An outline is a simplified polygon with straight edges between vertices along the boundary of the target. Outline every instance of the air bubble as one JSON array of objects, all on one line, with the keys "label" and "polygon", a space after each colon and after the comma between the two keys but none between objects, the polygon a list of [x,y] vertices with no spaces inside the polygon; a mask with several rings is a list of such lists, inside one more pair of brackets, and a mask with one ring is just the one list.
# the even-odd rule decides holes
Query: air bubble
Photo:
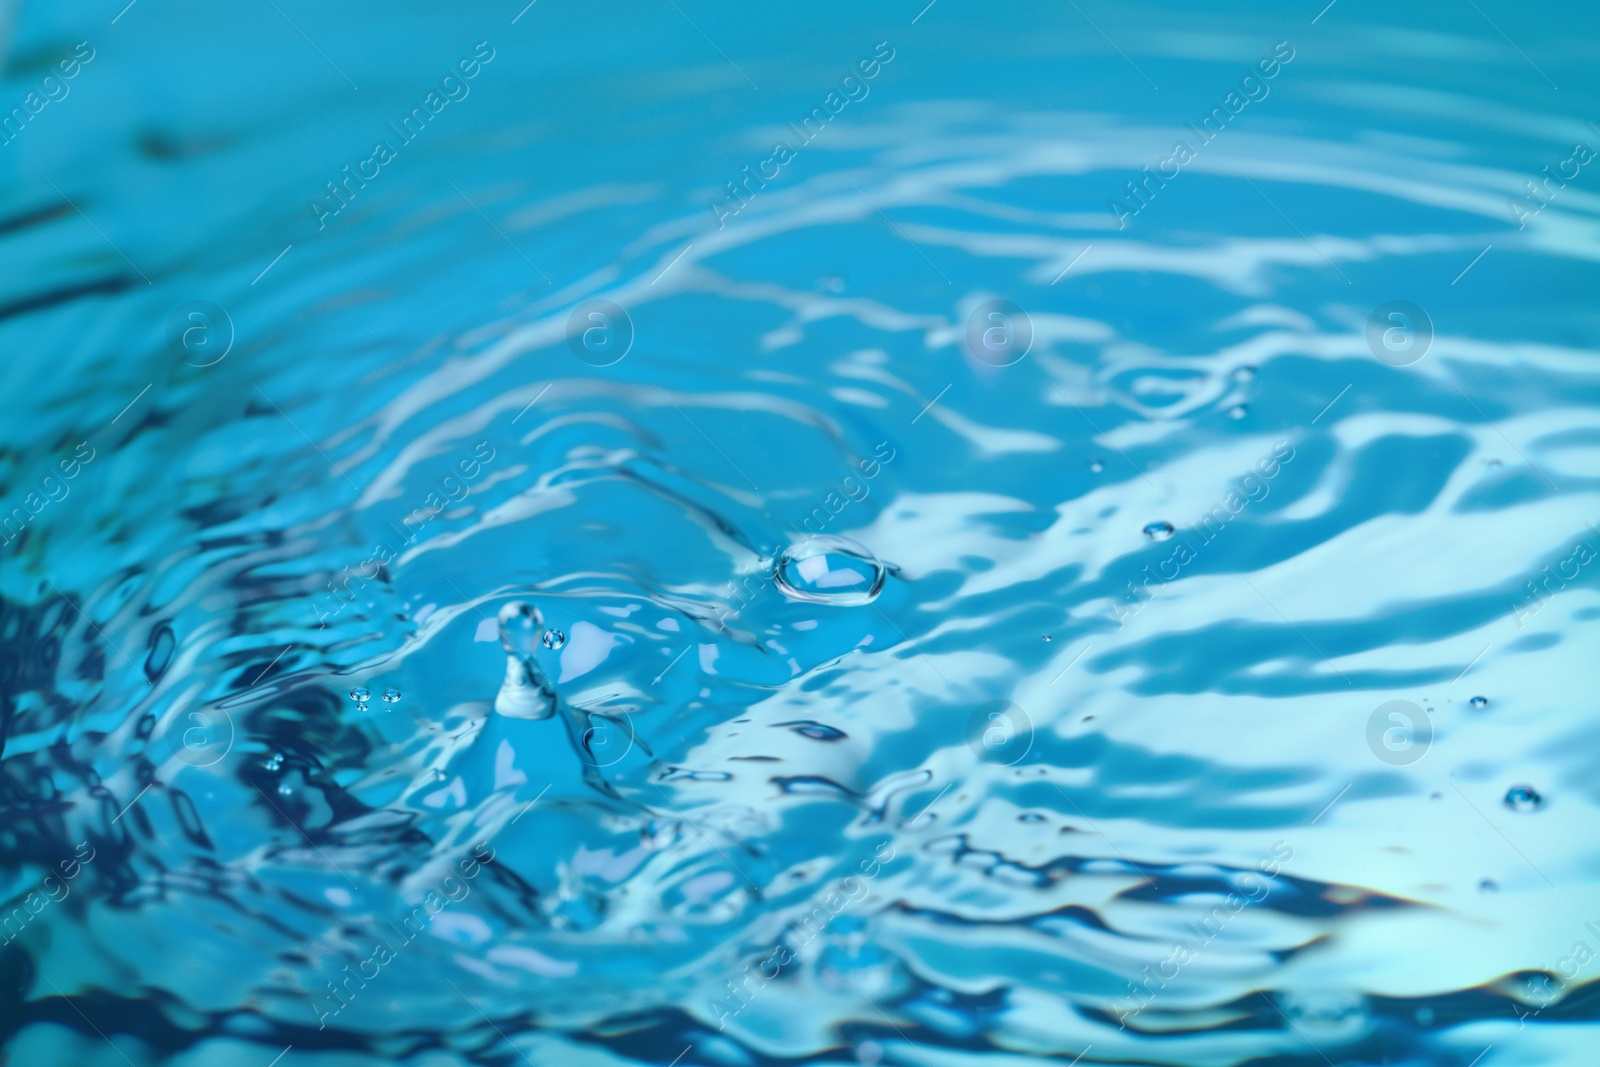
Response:
[{"label": "air bubble", "polygon": [[1509,789],[1504,798],[1504,805],[1514,811],[1526,813],[1536,810],[1542,803],[1542,797],[1532,786],[1520,785]]},{"label": "air bubble", "polygon": [[1143,529],[1144,536],[1153,541],[1163,541],[1173,536],[1175,529],[1172,524],[1164,521],[1157,521],[1146,525]]},{"label": "air bubble", "polygon": [[844,606],[864,605],[875,600],[881,591],[889,569],[865,547],[847,538],[823,534],[786,549],[779,559],[775,574],[775,582],[783,594],[793,600]]},{"label": "air bubble", "polygon": [[1488,702],[1486,697],[1479,695],[1471,698],[1469,702],[1471,707],[1475,709],[1481,709],[1487,706]]},{"label": "air bubble", "polygon": [[567,640],[565,633],[559,629],[548,629],[542,636],[542,642],[547,649],[557,650],[563,647]]}]

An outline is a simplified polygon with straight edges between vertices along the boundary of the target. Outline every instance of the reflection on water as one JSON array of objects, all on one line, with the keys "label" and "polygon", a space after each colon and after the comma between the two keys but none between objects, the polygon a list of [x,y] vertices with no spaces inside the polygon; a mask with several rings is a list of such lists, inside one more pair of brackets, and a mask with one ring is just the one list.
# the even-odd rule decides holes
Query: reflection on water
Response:
[{"label": "reflection on water", "polygon": [[[1586,724],[1600,475],[1592,293],[1600,201],[1589,189],[1593,84],[1566,28],[1515,23],[1512,46],[1470,11],[1201,14],[1174,8],[982,11],[949,4],[816,15],[641,4],[610,14],[553,5],[236,12],[159,5],[18,12],[1,87],[29,116],[0,152],[6,450],[0,472],[3,759],[3,1041],[14,1064],[922,1063],[1582,1064],[1593,1044],[1595,728]],[[81,40],[96,50],[48,107],[26,101]],[[784,124],[818,107],[826,117],[796,151]]]}]

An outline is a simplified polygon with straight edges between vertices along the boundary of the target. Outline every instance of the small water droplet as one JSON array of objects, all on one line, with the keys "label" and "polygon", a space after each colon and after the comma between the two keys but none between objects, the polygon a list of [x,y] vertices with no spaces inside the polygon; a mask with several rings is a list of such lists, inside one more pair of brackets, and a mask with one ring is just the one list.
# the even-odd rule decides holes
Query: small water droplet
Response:
[{"label": "small water droplet", "polygon": [[1243,365],[1234,368],[1231,373],[1232,380],[1239,383],[1243,383],[1251,381],[1256,377],[1257,371],[1255,367],[1247,365]]},{"label": "small water droplet", "polygon": [[1164,521],[1155,521],[1143,527],[1143,534],[1152,541],[1163,541],[1171,537],[1175,531],[1173,525]]},{"label": "small water droplet", "polygon": [[564,632],[559,629],[550,629],[545,631],[542,637],[542,642],[547,649],[556,650],[562,648],[566,642],[567,638]]},{"label": "small water droplet", "polygon": [[386,688],[381,695],[383,700],[388,703],[394,703],[400,701],[402,693],[398,690],[393,688]]},{"label": "small water droplet", "polygon": [[1498,890],[1498,884],[1490,879],[1485,878],[1479,882],[1478,889],[1483,892],[1494,892]]},{"label": "small water droplet", "polygon": [[1052,642],[1053,640],[1052,636],[1048,634],[1042,635],[1042,640],[1047,643]]},{"label": "small water droplet", "polygon": [[887,566],[873,556],[867,548],[847,538],[829,535],[820,535],[785,550],[778,560],[774,577],[778,588],[788,599],[842,606],[864,605],[875,600],[882,590],[888,571]]},{"label": "small water droplet", "polygon": [[266,770],[270,772],[275,772],[281,769],[283,762],[283,757],[279,754],[274,754],[265,761],[263,765]]},{"label": "small water droplet", "polygon": [[1520,785],[1509,789],[1504,798],[1504,804],[1513,811],[1522,812],[1530,812],[1536,810],[1542,803],[1542,797],[1532,786]]},{"label": "small water droplet", "polygon": [[1486,697],[1480,695],[1472,697],[1469,703],[1474,709],[1481,709],[1487,706],[1488,702]]},{"label": "small water droplet", "polygon": [[1088,465],[1089,469],[1092,473],[1099,473],[1103,471],[1105,466],[1102,460],[1097,458],[1090,461]]},{"label": "small water droplet", "polygon": [[525,601],[512,601],[502,607],[498,616],[498,629],[506,653],[531,658],[542,631],[542,616],[534,605]]},{"label": "small water droplet", "polygon": [[283,784],[278,787],[277,793],[282,796],[286,797],[292,795],[293,790],[288,784]]},{"label": "small water droplet", "polygon": [[1228,417],[1235,420],[1239,420],[1244,418],[1248,412],[1247,406],[1243,404],[1235,405],[1228,409],[1227,413]]},{"label": "small water droplet", "polygon": [[358,705],[365,705],[370,698],[370,690],[364,687],[355,687],[350,690],[349,695],[354,702]]},{"label": "small water droplet", "polygon": [[1046,821],[1045,817],[1041,813],[1024,813],[1018,816],[1018,821],[1026,823],[1040,823]]}]

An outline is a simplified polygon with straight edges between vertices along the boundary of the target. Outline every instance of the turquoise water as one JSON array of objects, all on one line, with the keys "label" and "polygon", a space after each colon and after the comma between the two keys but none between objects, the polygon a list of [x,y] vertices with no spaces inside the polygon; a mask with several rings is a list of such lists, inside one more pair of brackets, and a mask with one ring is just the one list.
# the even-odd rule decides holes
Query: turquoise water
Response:
[{"label": "turquoise water", "polygon": [[26,1067],[741,1064],[1592,1065],[1600,1040],[1595,636],[1600,543],[1600,171],[1594,11],[1477,1],[1421,4],[835,4],[783,10],[702,1],[364,4],[99,2],[14,5],[0,84],[0,727],[0,1062]]}]

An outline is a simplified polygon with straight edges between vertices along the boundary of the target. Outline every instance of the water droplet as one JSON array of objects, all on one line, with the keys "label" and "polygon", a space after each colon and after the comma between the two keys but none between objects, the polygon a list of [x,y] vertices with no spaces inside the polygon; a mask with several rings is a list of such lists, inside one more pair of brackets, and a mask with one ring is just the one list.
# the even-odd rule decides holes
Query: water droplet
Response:
[{"label": "water droplet", "polygon": [[532,656],[542,631],[542,616],[534,605],[525,601],[512,601],[501,607],[498,618],[498,627],[503,646],[508,654],[526,657]]},{"label": "water droplet", "polygon": [[364,706],[370,698],[370,690],[364,687],[355,687],[350,690],[349,695],[354,702],[359,706]]},{"label": "water droplet", "polygon": [[1475,709],[1481,709],[1487,706],[1488,702],[1486,697],[1480,695],[1472,697],[1469,703]]},{"label": "water droplet", "polygon": [[1041,813],[1024,813],[1018,816],[1018,821],[1026,823],[1040,823],[1046,821],[1045,817]]},{"label": "water droplet", "polygon": [[559,629],[550,629],[545,631],[542,637],[542,642],[547,649],[556,650],[564,646],[566,642],[567,638],[564,632]]},{"label": "water droplet", "polygon": [[1092,473],[1099,473],[1103,471],[1105,466],[1103,460],[1097,458],[1090,461],[1088,465],[1089,469]]},{"label": "water droplet", "polygon": [[1175,531],[1173,525],[1164,521],[1155,521],[1143,527],[1143,534],[1152,541],[1163,541],[1171,537]]},{"label": "water droplet", "polygon": [[281,769],[283,762],[283,756],[279,753],[274,753],[265,761],[263,765],[266,770],[270,772],[275,772]]},{"label": "water droplet", "polygon": [[889,569],[865,547],[847,538],[822,534],[785,550],[779,559],[775,574],[775,582],[783,594],[793,600],[845,606],[863,605],[874,601],[881,591]]},{"label": "water droplet", "polygon": [[1256,377],[1257,371],[1255,367],[1246,365],[1234,368],[1231,374],[1232,380],[1238,383],[1245,383],[1251,381]]},{"label": "water droplet", "polygon": [[286,797],[292,795],[293,791],[289,785],[285,784],[281,784],[278,788],[277,792],[282,796]]},{"label": "water droplet", "polygon": [[1228,409],[1227,413],[1228,417],[1235,420],[1239,420],[1244,418],[1248,412],[1247,406],[1242,404],[1235,405]]},{"label": "water droplet", "polygon": [[1043,641],[1047,643],[1052,642],[1053,640],[1052,636],[1048,634],[1044,634],[1042,638]]},{"label": "water droplet", "polygon": [[1479,882],[1478,889],[1483,892],[1494,892],[1498,890],[1498,884],[1490,879],[1485,878]]},{"label": "water droplet", "polygon": [[386,688],[381,695],[383,700],[388,703],[394,703],[400,701],[402,693],[398,690],[393,688]]},{"label": "water droplet", "polygon": [[1509,789],[1504,798],[1504,804],[1513,811],[1522,812],[1530,812],[1536,810],[1542,803],[1542,797],[1532,786],[1520,785]]}]

